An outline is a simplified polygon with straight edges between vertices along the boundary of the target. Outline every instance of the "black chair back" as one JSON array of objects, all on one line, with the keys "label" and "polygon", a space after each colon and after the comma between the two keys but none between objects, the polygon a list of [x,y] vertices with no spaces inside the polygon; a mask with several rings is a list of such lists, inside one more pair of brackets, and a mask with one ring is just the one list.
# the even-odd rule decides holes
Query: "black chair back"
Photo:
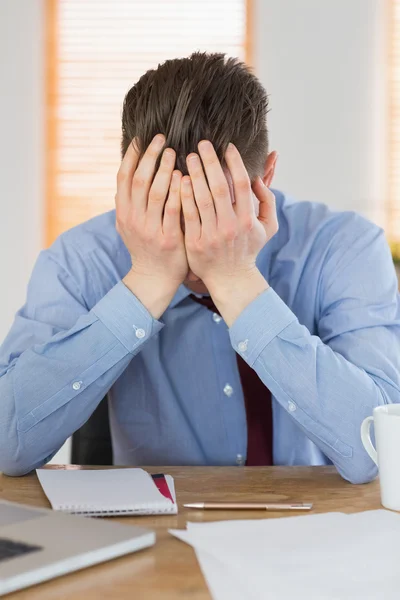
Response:
[{"label": "black chair back", "polygon": [[72,435],[72,451],[71,462],[74,464],[89,465],[102,465],[107,466],[113,464],[112,447],[109,422],[108,400],[106,396],[100,403],[94,412],[85,424]]}]

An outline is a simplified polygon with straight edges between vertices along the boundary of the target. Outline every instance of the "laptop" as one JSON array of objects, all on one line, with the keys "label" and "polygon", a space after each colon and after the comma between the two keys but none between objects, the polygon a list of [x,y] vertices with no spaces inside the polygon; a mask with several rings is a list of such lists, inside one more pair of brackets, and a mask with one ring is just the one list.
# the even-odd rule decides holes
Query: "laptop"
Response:
[{"label": "laptop", "polygon": [[142,549],[155,544],[155,535],[153,531],[134,526],[80,516],[71,515],[46,509],[40,509],[0,500],[0,596],[43,581]]}]

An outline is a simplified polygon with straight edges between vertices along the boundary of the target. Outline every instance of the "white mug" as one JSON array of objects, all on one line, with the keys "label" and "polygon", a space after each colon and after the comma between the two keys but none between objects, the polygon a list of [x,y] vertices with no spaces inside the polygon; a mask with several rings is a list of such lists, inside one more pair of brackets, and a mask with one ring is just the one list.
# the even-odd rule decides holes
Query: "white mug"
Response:
[{"label": "white mug", "polygon": [[[381,490],[381,502],[384,507],[393,510],[400,511],[400,404],[392,404],[376,407],[373,412],[373,416],[367,417],[363,422],[361,426],[361,436],[363,444],[370,457],[377,465],[379,469],[380,484]],[[374,422],[376,449],[373,446],[370,435],[371,422]]]}]

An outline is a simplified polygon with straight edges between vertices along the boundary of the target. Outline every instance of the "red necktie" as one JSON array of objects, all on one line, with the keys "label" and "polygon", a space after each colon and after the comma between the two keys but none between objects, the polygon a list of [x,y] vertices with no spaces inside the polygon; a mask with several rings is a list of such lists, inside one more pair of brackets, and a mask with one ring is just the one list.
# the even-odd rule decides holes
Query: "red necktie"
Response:
[{"label": "red necktie", "polygon": [[[269,389],[265,386],[256,373],[242,358],[239,354],[236,354],[238,367],[244,396],[247,422],[248,443],[247,450],[247,458],[246,465],[250,466],[273,465],[273,460],[272,446],[273,438],[272,403],[272,398]],[[205,297],[199,298],[193,295],[189,295],[192,299],[215,313],[220,314],[210,297]]]}]

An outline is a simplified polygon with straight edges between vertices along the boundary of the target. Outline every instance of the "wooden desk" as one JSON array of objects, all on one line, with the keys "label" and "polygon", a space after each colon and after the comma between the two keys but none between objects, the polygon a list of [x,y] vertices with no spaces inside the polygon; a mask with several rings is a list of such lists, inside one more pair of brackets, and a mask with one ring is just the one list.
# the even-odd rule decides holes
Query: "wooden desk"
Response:
[{"label": "wooden desk", "polygon": [[[168,600],[183,598],[194,600],[206,600],[210,597],[193,550],[187,545],[168,534],[168,528],[185,528],[187,520],[200,522],[226,519],[247,518],[275,518],[299,513],[268,513],[260,511],[237,512],[229,511],[195,511],[182,508],[183,503],[202,500],[275,501],[313,501],[315,512],[340,511],[348,513],[380,508],[378,482],[360,486],[354,486],[342,480],[333,467],[153,467],[146,470],[155,473],[164,471],[174,476],[180,513],[175,516],[142,517],[114,519],[127,524],[138,524],[157,530],[157,544],[152,548],[80,571],[13,594],[11,600],[67,600],[72,599],[99,600],[103,599]],[[11,478],[0,474],[0,498],[41,507],[49,505],[35,474],[19,478]],[[77,466],[52,466],[51,468],[81,468]]]}]

